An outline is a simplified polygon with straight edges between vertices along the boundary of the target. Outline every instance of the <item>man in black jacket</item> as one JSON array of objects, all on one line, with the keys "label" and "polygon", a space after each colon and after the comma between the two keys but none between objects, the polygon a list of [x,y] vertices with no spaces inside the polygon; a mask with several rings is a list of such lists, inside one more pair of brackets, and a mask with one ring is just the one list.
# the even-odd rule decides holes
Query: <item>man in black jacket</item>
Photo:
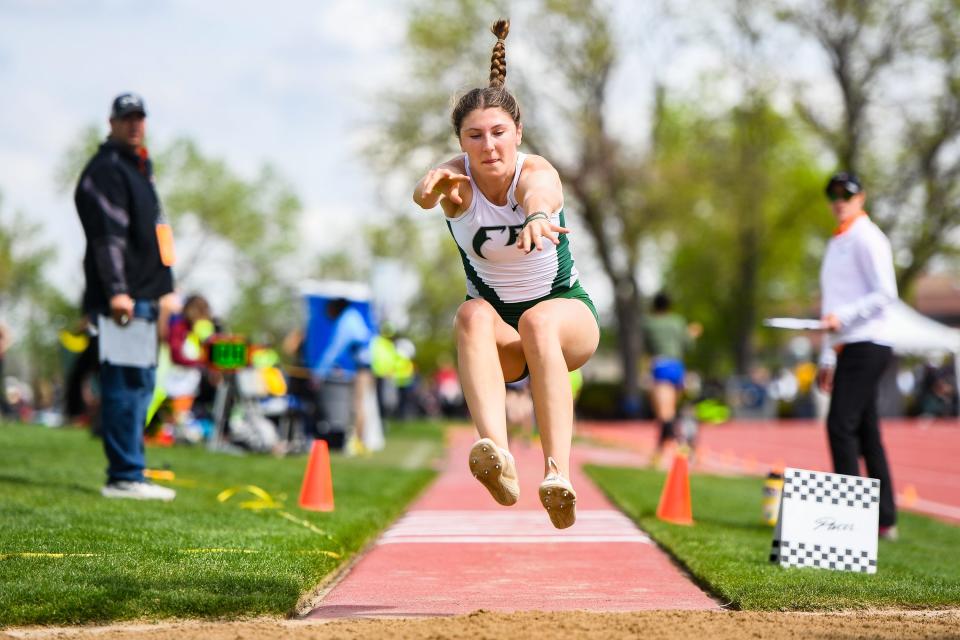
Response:
[{"label": "man in black jacket", "polygon": [[[124,327],[133,317],[156,323],[159,298],[173,290],[172,264],[174,259],[171,235],[154,188],[151,162],[144,145],[146,112],[142,97],[126,92],[113,101],[110,118],[110,134],[83,170],[75,194],[75,201],[87,242],[84,264],[86,285],[82,309],[96,321],[101,315]],[[102,491],[104,497],[171,500],[176,496],[173,490],[146,482],[143,473],[145,464],[143,440],[143,429],[155,382],[155,367],[119,365],[106,360],[101,363],[101,422],[105,452],[108,459],[107,482]],[[105,346],[101,336],[101,361]]]}]

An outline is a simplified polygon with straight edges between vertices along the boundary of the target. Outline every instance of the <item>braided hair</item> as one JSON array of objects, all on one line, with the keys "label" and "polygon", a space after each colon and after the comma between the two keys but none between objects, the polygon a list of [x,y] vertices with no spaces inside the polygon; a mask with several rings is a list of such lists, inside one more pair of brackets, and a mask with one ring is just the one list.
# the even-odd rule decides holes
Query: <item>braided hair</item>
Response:
[{"label": "braided hair", "polygon": [[456,136],[459,138],[463,121],[468,114],[478,109],[501,108],[511,117],[517,126],[520,122],[520,109],[515,99],[505,87],[506,73],[506,57],[505,40],[509,32],[510,21],[506,19],[499,19],[491,26],[491,31],[497,38],[491,57],[489,83],[488,87],[472,89],[459,98],[452,112],[451,119]]},{"label": "braided hair", "polygon": [[493,87],[498,86],[504,86],[506,77],[506,59],[505,40],[509,32],[510,23],[509,20],[501,19],[495,22],[491,28],[491,32],[497,37],[497,41],[493,49],[489,81],[489,86]]}]

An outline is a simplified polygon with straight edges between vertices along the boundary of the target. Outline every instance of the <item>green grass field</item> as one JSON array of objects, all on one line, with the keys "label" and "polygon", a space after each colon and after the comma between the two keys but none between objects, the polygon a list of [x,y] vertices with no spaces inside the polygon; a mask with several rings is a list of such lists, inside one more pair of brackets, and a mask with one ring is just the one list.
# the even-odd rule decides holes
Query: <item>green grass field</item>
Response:
[{"label": "green grass field", "polygon": [[908,513],[900,513],[900,541],[894,542],[881,541],[878,554],[878,574],[871,575],[814,569],[784,569],[767,562],[773,530],[761,522],[762,478],[692,475],[691,488],[695,526],[689,527],[661,523],[654,515],[666,474],[650,470],[590,466],[587,471],[613,501],[683,565],[707,589],[730,607],[748,610],[824,610],[890,608],[930,609],[960,606],[960,563],[955,555],[960,547],[960,528]]},{"label": "green grass field", "polygon": [[[289,613],[302,597],[388,525],[435,475],[427,464],[442,448],[442,430],[437,424],[409,424],[390,432],[386,450],[364,460],[332,456],[336,510],[331,513],[307,512],[296,507],[307,456],[283,458],[255,455],[235,456],[186,447],[148,449],[147,462],[152,469],[167,466],[177,474],[171,485],[179,494],[172,503],[107,500],[98,495],[104,480],[105,459],[99,442],[84,431],[0,424],[0,625],[69,624],[140,618],[246,616]],[[241,508],[242,503],[257,499],[244,489],[223,503],[216,499],[221,490],[255,484],[279,503],[268,509]]]}]

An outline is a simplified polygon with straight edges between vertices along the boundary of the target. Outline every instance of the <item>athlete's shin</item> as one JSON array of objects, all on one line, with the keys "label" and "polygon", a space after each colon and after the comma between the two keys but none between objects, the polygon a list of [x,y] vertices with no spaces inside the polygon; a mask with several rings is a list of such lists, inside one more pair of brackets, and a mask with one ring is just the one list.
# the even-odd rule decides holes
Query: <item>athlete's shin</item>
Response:
[{"label": "athlete's shin", "polygon": [[504,377],[497,349],[495,326],[495,311],[483,301],[469,301],[460,306],[455,322],[460,380],[466,403],[476,427],[482,437],[491,439],[498,446],[506,449],[508,445],[505,412],[505,394]]}]

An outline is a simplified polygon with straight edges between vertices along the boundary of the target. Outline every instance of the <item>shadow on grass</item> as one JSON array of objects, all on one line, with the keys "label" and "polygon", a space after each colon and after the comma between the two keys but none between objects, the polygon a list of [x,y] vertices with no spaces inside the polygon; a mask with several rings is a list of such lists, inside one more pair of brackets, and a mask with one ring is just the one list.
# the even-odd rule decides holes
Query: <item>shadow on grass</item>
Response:
[{"label": "shadow on grass", "polygon": [[99,495],[99,489],[71,482],[60,482],[53,480],[45,480],[0,473],[0,484],[9,484],[30,487],[46,488],[65,489],[86,495]]}]

